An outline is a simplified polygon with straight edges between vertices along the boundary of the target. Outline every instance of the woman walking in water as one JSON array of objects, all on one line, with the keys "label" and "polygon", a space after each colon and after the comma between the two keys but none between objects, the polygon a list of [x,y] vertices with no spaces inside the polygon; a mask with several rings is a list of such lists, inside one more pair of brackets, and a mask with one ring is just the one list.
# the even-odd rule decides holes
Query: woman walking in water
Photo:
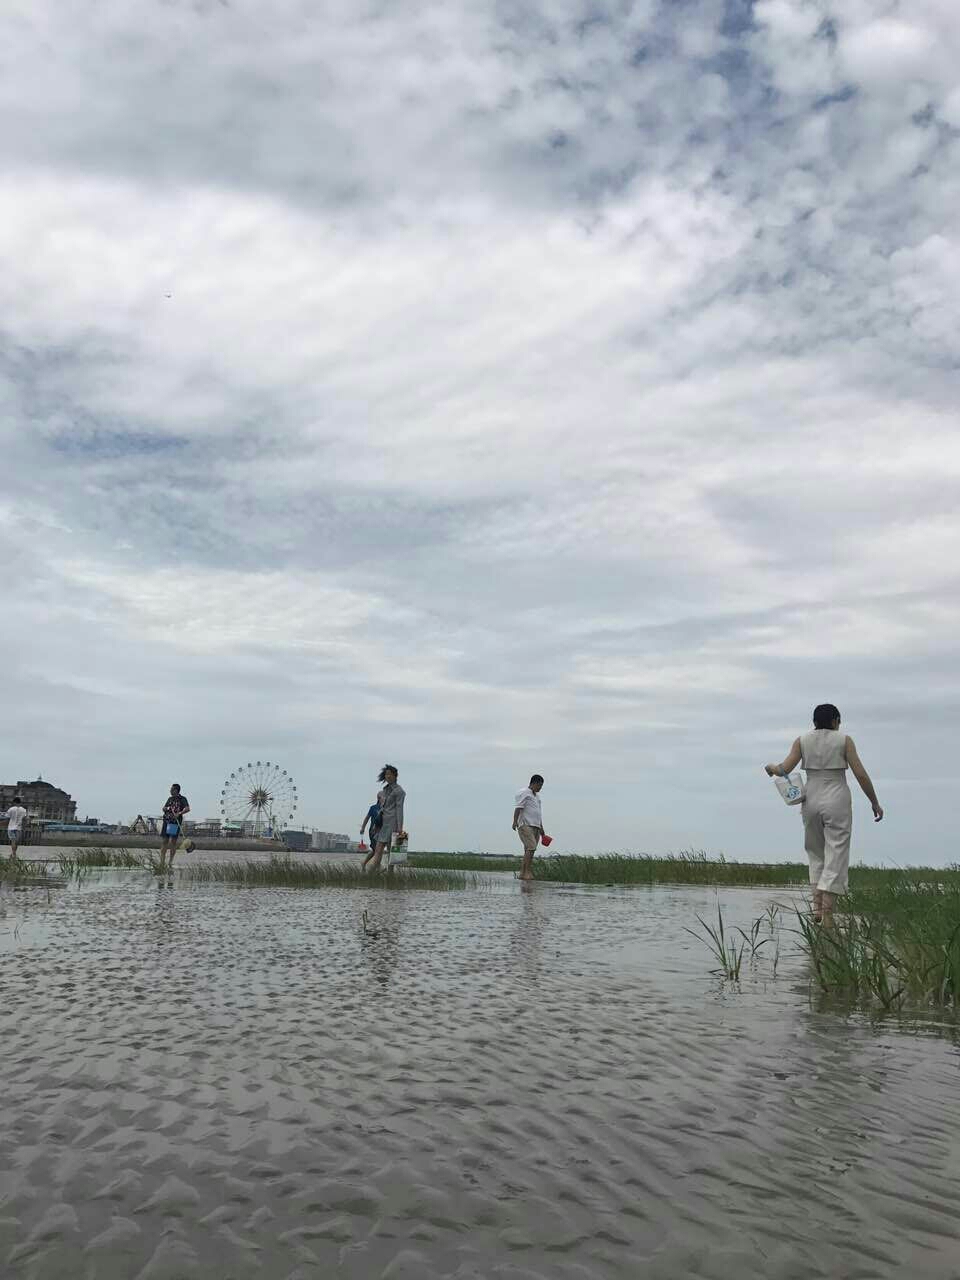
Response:
[{"label": "woman walking in water", "polygon": [[836,896],[847,891],[849,856],[852,825],[852,800],[846,778],[847,767],[852,771],[872,807],[875,821],[882,821],[883,813],[872,782],[861,761],[852,738],[840,732],[840,711],[833,704],[820,704],[813,712],[814,729],[797,738],[782,763],[765,765],[768,776],[787,775],[801,763],[807,774],[806,791],[802,806],[806,853],[809,861],[815,920],[830,926]]},{"label": "woman walking in water", "polygon": [[383,784],[381,810],[381,826],[376,838],[375,852],[372,861],[372,871],[379,870],[384,851],[389,851],[394,835],[404,834],[404,810],[405,792],[398,782],[398,771],[395,766],[388,764],[380,771],[379,781]]}]

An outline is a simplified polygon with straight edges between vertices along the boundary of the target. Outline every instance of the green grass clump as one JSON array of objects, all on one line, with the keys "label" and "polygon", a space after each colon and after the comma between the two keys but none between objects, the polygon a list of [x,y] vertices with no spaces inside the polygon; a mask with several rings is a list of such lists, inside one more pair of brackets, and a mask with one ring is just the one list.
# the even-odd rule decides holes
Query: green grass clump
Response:
[{"label": "green grass clump", "polygon": [[536,858],[532,867],[535,880],[601,884],[647,884],[770,885],[784,886],[807,882],[809,875],[806,864],[758,864],[729,861],[723,858],[710,859],[703,852],[690,851],[665,857],[612,855],[587,856],[567,855]]},{"label": "green grass clump", "polygon": [[463,855],[450,853],[411,853],[408,860],[412,867],[433,869],[446,869],[477,872],[512,872],[520,869],[522,862],[521,857],[503,856],[490,857],[467,854]]},{"label": "green grass clump", "polygon": [[929,870],[887,872],[885,877],[858,886],[852,883],[849,893],[837,903],[832,927],[825,930],[806,917],[800,917],[801,940],[811,959],[817,983],[824,993],[880,1005],[885,1009],[919,1004],[957,1008],[960,1001],[960,877],[955,867],[932,876]]},{"label": "green grass clump", "polygon": [[268,861],[240,861],[187,865],[180,869],[181,878],[195,883],[229,883],[253,887],[360,888],[379,888],[395,890],[451,890],[477,888],[481,882],[477,875],[466,872],[431,869],[396,869],[391,875],[384,871],[363,873],[356,864],[312,863],[285,858],[272,858]]},{"label": "green grass clump", "polygon": [[[808,884],[809,875],[807,863],[756,863],[728,860],[722,856],[710,858],[704,851],[689,850],[665,856],[609,854],[589,855],[551,855],[540,852],[533,862],[534,879],[547,882],[638,885],[671,884],[769,886],[794,886]],[[480,872],[515,872],[522,866],[520,857],[485,857],[436,852],[410,854],[410,865],[422,868],[461,870]],[[856,866],[850,869],[850,883],[853,890],[892,883],[901,873],[899,869]],[[914,868],[910,873],[916,882],[925,884],[960,883],[960,869]]]},{"label": "green grass clump", "polygon": [[[806,864],[759,864],[728,862],[723,858],[711,859],[703,852],[690,851],[664,857],[654,857],[647,855],[549,855],[541,853],[533,860],[534,879],[548,882],[627,885],[667,883],[774,885],[805,883],[809,878]],[[520,857],[487,857],[442,853],[410,854],[410,864],[419,867],[459,869],[481,872],[517,872],[523,863]]]},{"label": "green grass clump", "polygon": [[45,865],[34,861],[26,862],[18,858],[14,858],[9,855],[0,859],[0,880],[13,884],[36,883],[48,883],[50,878]]},{"label": "green grass clump", "polygon": [[691,929],[685,929],[691,935],[705,941],[717,961],[718,967],[713,971],[733,981],[739,980],[744,952],[747,944],[746,935],[739,943],[726,932],[721,908],[718,903],[717,915],[719,920],[715,929],[698,914],[697,919],[703,932],[703,936]]},{"label": "green grass clump", "polygon": [[66,877],[73,877],[89,869],[101,868],[142,869],[148,867],[149,863],[142,855],[136,854],[123,847],[112,849],[99,846],[92,846],[61,854],[56,859],[62,874]]}]

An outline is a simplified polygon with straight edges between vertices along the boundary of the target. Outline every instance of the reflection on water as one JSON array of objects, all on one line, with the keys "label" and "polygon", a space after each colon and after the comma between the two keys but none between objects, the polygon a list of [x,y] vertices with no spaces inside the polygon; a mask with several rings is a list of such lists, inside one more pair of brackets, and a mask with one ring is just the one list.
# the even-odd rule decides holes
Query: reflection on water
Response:
[{"label": "reflection on water", "polygon": [[[763,948],[737,987],[709,976],[710,956],[682,927],[717,908],[714,891],[697,889],[585,890],[499,880],[496,892],[409,893],[231,889],[118,873],[94,876],[65,892],[0,889],[0,948],[4,960],[0,1068],[0,1260],[4,1277],[154,1280],[158,1277],[411,1280],[681,1278],[911,1277],[944,1280],[957,1275],[955,1212],[960,1185],[958,1051],[937,1022],[872,1021],[811,998],[806,964],[784,932],[776,980]],[[723,891],[724,918],[747,928],[772,900],[769,891]]]},{"label": "reflection on water", "polygon": [[407,904],[407,895],[398,893],[376,894],[376,910],[371,918],[365,903],[363,909],[367,911],[368,919],[365,925],[361,917],[359,932],[362,956],[366,962],[375,983],[381,988],[386,989],[397,971],[399,960],[399,947],[403,917]]}]

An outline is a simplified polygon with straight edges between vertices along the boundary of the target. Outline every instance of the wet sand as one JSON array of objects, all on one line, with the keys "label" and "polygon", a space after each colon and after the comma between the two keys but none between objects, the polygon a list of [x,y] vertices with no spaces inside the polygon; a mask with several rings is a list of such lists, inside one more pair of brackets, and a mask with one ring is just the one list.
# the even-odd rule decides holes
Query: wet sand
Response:
[{"label": "wet sand", "polygon": [[[811,1006],[803,963],[786,939],[776,981],[768,958],[733,992],[709,976],[710,956],[683,928],[697,912],[715,912],[715,893],[697,889],[570,890],[498,880],[491,892],[414,893],[235,889],[159,883],[138,872],[94,874],[80,888],[1,890],[0,1261],[4,1277],[56,1280],[297,1280],[334,1275],[359,1280],[536,1280],[683,1280],[960,1279],[960,1057],[948,1029],[884,1024]],[[748,924],[776,894],[730,889],[720,897],[732,923]],[[359,917],[365,907],[378,937],[365,937]]]}]

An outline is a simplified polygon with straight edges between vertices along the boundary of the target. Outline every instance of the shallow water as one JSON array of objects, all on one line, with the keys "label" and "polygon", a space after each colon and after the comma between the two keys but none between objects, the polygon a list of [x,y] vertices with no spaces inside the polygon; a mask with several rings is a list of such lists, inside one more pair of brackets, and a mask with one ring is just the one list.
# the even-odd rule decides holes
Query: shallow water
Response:
[{"label": "shallow water", "polygon": [[[806,970],[785,930],[775,979],[772,941],[736,990],[709,976],[709,952],[683,931],[697,913],[715,914],[716,892],[698,888],[571,890],[494,878],[487,892],[256,890],[160,883],[139,872],[93,874],[78,888],[0,892],[0,1045],[0,1261],[4,1277],[114,1280],[371,1278],[544,1280],[795,1278],[958,1280],[956,1208],[960,1198],[960,1058],[949,1027],[871,1022],[811,1004]],[[778,894],[732,888],[719,894],[728,921],[748,925]],[[359,917],[365,908],[377,937],[365,937]]]}]

